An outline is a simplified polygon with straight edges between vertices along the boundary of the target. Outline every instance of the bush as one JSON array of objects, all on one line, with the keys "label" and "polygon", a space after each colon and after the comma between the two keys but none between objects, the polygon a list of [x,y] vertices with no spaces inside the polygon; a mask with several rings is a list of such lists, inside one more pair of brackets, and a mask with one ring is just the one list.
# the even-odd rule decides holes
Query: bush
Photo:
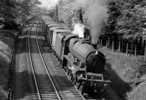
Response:
[{"label": "bush", "polygon": [[109,12],[108,10],[109,16],[107,23],[108,23],[106,27],[107,27],[106,32],[113,33],[120,33],[128,35],[128,34],[132,34],[134,36],[141,35],[143,33],[144,23],[146,23],[146,10],[145,12],[146,6],[146,1],[144,0],[110,0],[108,4]]}]

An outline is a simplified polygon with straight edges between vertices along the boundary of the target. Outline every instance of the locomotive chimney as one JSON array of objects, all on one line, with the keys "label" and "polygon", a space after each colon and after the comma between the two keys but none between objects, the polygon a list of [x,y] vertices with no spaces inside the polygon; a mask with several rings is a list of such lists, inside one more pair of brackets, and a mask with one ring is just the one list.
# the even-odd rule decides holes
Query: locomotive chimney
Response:
[{"label": "locomotive chimney", "polygon": [[98,50],[96,50],[95,55],[98,55]]}]

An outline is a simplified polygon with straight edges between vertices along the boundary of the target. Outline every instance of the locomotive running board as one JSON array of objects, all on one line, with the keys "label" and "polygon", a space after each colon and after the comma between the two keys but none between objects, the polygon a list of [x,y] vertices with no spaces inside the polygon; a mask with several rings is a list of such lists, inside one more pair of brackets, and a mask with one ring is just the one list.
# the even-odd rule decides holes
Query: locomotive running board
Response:
[{"label": "locomotive running board", "polygon": [[111,83],[111,81],[109,80],[96,80],[84,78],[82,78],[79,80],[92,82],[101,83]]}]

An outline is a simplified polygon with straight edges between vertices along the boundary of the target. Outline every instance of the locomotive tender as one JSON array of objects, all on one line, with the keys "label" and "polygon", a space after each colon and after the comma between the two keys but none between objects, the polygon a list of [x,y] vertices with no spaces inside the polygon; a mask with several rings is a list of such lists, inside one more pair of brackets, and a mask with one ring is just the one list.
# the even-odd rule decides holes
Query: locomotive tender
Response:
[{"label": "locomotive tender", "polygon": [[72,81],[73,83],[77,85],[77,87],[81,89],[82,93],[89,92],[89,90],[93,90],[90,92],[94,92],[98,93],[102,91],[106,85],[107,84],[108,84],[111,82],[107,79],[105,79],[104,71],[105,65],[106,62],[105,57],[101,52],[96,50],[90,43],[88,40],[78,38],[78,36],[71,33],[71,30],[67,29],[67,27],[63,25],[59,25],[51,23],[52,24],[48,24],[48,33],[46,37],[48,42],[51,46],[52,48],[55,52],[57,56],[62,63],[63,67]]}]

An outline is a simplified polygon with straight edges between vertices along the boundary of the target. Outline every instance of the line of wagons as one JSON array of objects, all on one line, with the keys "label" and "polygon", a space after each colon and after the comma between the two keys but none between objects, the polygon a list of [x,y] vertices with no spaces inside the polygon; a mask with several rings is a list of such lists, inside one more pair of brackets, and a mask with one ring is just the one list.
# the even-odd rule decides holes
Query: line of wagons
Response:
[{"label": "line of wagons", "polygon": [[110,80],[108,79],[104,73],[105,69],[106,60],[104,54],[94,48],[90,43],[90,41],[83,39],[78,38],[78,36],[71,33],[71,29],[63,24],[60,24],[51,22],[47,24],[48,28],[48,32],[46,36],[45,37],[48,43],[55,53],[57,57],[61,62],[64,69],[69,77],[72,81],[83,94],[95,93],[100,94],[104,91],[104,86],[108,84],[110,84]]}]

